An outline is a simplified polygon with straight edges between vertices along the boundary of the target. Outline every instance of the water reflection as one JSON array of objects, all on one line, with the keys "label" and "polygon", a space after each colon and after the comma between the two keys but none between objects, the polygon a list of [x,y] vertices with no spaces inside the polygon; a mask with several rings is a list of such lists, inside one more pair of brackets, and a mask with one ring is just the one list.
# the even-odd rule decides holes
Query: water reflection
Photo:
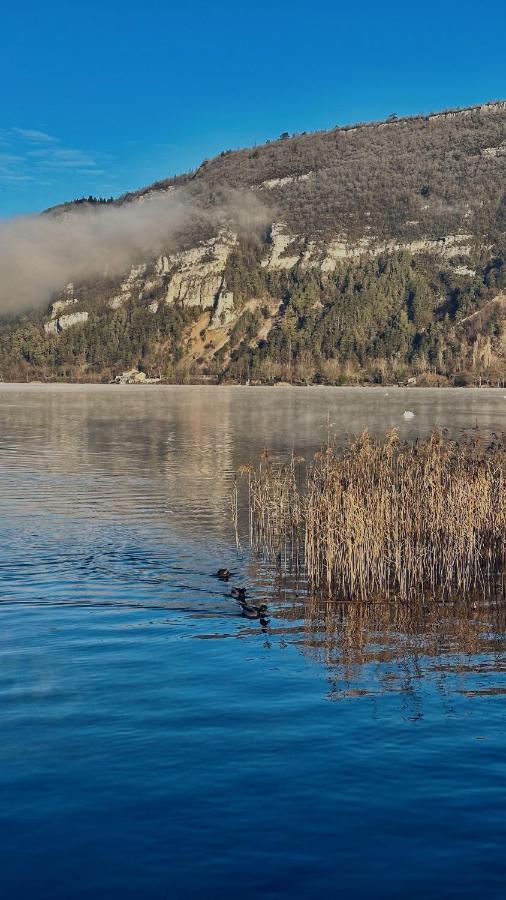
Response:
[{"label": "water reflection", "polygon": [[[394,391],[330,389],[74,388],[0,386],[0,693],[1,880],[4,896],[165,898],[316,897],[339,890],[347,896],[392,897],[391,871],[395,871],[397,896],[433,896],[435,882],[439,898],[503,896],[504,805],[497,788],[504,780],[505,604],[499,596],[480,603],[465,597],[452,604],[323,604],[307,598],[304,583],[280,578],[275,565],[237,548],[227,503],[238,465],[257,461],[264,446],[284,455],[295,449],[308,457],[325,439],[328,419],[338,436],[397,425],[402,439],[423,435],[436,425],[449,427],[454,436],[477,423],[480,436],[504,429],[506,404],[500,391]],[[269,626],[243,618],[231,587],[245,583],[253,602],[267,602]],[[212,576],[223,565],[237,574],[226,586]],[[402,419],[405,408],[415,411],[413,420]]]},{"label": "water reflection", "polygon": [[[424,678],[433,683],[436,697],[448,701],[455,692],[470,697],[503,695],[506,691],[506,575],[498,576],[487,592],[443,602],[432,600],[401,603],[396,601],[338,602],[308,596],[303,582],[284,577],[272,570],[270,574],[271,590],[268,597],[268,627],[262,627],[260,623],[244,623],[242,627],[219,633],[205,631],[194,636],[200,639],[262,637],[264,649],[272,653],[291,646],[323,669],[327,685],[325,698],[336,701],[403,693],[406,697],[405,713],[418,718],[423,715],[423,696],[427,689],[422,683]],[[432,706],[435,698],[430,692],[426,702]],[[229,615],[234,616],[233,606]]]},{"label": "water reflection", "polygon": [[[310,457],[331,427],[340,440],[367,427],[376,434],[395,424],[404,439],[424,435],[438,424],[457,437],[470,427],[484,440],[504,428],[506,401],[499,391],[400,391],[332,389],[287,390],[188,388],[167,389],[12,386],[0,387],[0,511],[4,525],[3,557],[0,561],[0,600],[10,603],[71,608],[75,606],[167,610],[201,621],[200,638],[212,637],[204,626],[210,620],[218,624],[214,637],[268,634],[271,648],[288,641],[324,666],[332,699],[396,690],[412,691],[424,660],[438,661],[440,673],[459,672],[459,655],[475,658],[503,650],[504,607],[498,600],[485,604],[462,597],[457,604],[321,604],[305,599],[305,587],[281,578],[273,565],[243,549],[237,556],[228,500],[238,466],[256,461],[266,445],[283,455],[294,449]],[[230,588],[209,577],[221,563],[229,565],[248,585],[251,602],[268,602],[270,621],[268,629],[256,622],[245,622],[239,605],[230,595]],[[416,415],[407,421],[402,414],[408,406]],[[243,508],[239,531],[248,532]]]}]

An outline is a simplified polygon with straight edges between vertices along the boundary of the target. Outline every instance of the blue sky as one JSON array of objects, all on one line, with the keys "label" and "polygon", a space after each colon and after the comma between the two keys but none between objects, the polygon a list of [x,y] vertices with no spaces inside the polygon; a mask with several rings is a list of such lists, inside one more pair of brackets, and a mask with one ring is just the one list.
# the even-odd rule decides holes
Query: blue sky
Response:
[{"label": "blue sky", "polygon": [[252,5],[237,2],[139,2],[27,0],[23,3],[4,3],[0,26],[0,217],[32,211],[84,194],[115,195],[198,165],[204,159],[225,149],[261,143],[286,131],[313,130],[350,122],[472,104],[506,97],[506,69],[504,47],[506,16],[504,0],[481,3],[451,0],[419,4],[366,2],[356,3],[260,0]]}]

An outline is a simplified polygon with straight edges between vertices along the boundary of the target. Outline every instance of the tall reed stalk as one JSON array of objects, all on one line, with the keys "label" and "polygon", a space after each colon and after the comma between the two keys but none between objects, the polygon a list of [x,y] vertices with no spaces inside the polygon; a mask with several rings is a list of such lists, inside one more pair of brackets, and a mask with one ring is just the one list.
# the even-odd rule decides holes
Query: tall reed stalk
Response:
[{"label": "tall reed stalk", "polygon": [[251,540],[286,561],[290,557],[304,563],[310,588],[343,599],[391,595],[405,598],[430,591],[441,596],[470,590],[484,584],[488,577],[504,568],[506,553],[506,446],[502,440],[485,449],[478,441],[457,443],[434,431],[428,439],[412,444],[402,443],[393,429],[382,442],[374,441],[366,431],[340,452],[330,446],[320,450],[302,478],[300,458],[294,457],[285,465],[276,464],[265,453],[257,469],[243,468],[248,475]]}]

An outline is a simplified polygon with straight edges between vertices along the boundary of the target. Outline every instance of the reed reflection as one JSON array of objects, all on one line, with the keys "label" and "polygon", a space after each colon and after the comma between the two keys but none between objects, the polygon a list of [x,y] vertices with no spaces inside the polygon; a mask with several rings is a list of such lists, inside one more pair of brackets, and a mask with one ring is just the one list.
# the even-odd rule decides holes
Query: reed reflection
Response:
[{"label": "reed reflection", "polygon": [[293,600],[278,594],[278,605],[271,621],[271,636],[297,644],[303,654],[325,667],[329,698],[335,700],[394,692],[419,693],[421,678],[434,678],[442,695],[458,692],[471,696],[477,694],[506,694],[506,576],[498,576],[485,597],[481,591],[440,603],[428,598],[425,602],[388,600],[337,602],[304,595],[304,585],[292,582]]}]

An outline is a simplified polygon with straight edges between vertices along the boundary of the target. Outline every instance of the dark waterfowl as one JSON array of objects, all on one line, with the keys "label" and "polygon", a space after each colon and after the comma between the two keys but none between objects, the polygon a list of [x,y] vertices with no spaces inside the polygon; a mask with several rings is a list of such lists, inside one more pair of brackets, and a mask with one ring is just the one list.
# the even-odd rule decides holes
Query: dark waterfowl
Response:
[{"label": "dark waterfowl", "polygon": [[244,604],[242,607],[242,615],[249,619],[256,619],[260,617],[260,614],[258,608]]},{"label": "dark waterfowl", "polygon": [[264,615],[267,611],[267,605],[263,604],[259,605],[253,604],[246,601],[240,601],[244,616],[245,615],[249,618],[257,618]]},{"label": "dark waterfowl", "polygon": [[243,587],[239,587],[237,588],[233,588],[231,592],[231,596],[235,598],[240,600],[244,600],[246,596],[247,590],[247,589]]},{"label": "dark waterfowl", "polygon": [[227,581],[230,577],[230,571],[226,568],[219,568],[216,574],[218,578],[222,580]]},{"label": "dark waterfowl", "polygon": [[258,605],[254,605],[260,615],[264,615],[267,612],[268,608],[266,604],[262,604]]}]

